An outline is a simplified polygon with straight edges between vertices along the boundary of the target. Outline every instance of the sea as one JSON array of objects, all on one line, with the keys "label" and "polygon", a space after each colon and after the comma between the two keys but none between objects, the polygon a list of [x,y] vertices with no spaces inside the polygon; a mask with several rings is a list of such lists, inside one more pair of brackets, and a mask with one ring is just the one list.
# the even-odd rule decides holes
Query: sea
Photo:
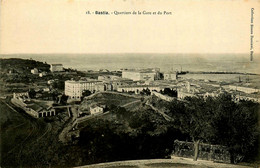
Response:
[{"label": "sea", "polygon": [[185,53],[178,54],[174,53],[170,54],[138,53],[118,53],[116,54],[12,54],[0,55],[2,59],[3,58],[14,58],[33,59],[39,61],[46,62],[49,64],[57,63],[61,63],[66,68],[71,68],[76,69],[82,71],[95,70],[106,69],[111,70],[115,70],[137,68],[160,68],[161,72],[170,71],[191,71],[195,72],[199,71],[208,72],[230,72],[249,73],[260,74],[260,55],[254,55],[253,61],[250,61],[250,54],[183,54]]}]

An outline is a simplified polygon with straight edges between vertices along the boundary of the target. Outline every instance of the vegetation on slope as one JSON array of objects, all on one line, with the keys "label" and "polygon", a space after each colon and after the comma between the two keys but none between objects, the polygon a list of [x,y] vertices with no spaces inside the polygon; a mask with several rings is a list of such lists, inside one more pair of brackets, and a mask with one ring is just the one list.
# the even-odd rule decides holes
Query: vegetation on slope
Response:
[{"label": "vegetation on slope", "polygon": [[8,73],[9,71],[10,70],[15,73],[23,74],[26,73],[30,73],[31,69],[36,68],[41,71],[49,72],[50,65],[45,62],[45,63],[37,61],[30,59],[31,60],[27,59],[12,58],[8,59],[0,59],[0,71],[3,72]]}]

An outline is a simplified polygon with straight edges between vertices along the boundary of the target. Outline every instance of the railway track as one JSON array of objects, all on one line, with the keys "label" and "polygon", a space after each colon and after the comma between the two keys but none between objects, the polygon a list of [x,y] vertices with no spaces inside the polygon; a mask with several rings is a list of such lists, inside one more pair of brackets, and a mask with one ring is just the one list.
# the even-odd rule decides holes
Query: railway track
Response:
[{"label": "railway track", "polygon": [[24,122],[20,124],[13,127],[8,128],[6,131],[7,132],[11,131],[16,128],[20,127],[26,124],[26,122]]},{"label": "railway track", "polygon": [[[21,126],[29,123],[30,125],[28,129],[29,130],[27,135],[19,142],[7,152],[5,154],[2,159],[4,159],[3,160],[7,158],[11,155],[13,154],[17,155],[15,157],[20,163],[22,151],[26,143],[32,143],[38,141],[44,137],[47,133],[51,131],[52,127],[51,124],[48,123],[48,124],[44,126],[45,130],[42,134],[42,131],[43,125],[40,125],[38,121],[30,116],[29,116],[26,114],[18,111],[4,100],[1,100],[0,98],[0,102],[6,105],[12,111],[21,115],[28,121],[26,123],[26,121],[13,127],[12,127],[8,129],[13,129],[21,127]],[[11,130],[6,130],[9,131]],[[37,138],[36,140],[34,139]]]},{"label": "railway track", "polygon": [[38,137],[36,141],[38,142],[38,141],[44,137],[47,133],[51,132],[52,128],[52,126],[49,122],[46,127],[47,127],[46,131],[39,137]]}]

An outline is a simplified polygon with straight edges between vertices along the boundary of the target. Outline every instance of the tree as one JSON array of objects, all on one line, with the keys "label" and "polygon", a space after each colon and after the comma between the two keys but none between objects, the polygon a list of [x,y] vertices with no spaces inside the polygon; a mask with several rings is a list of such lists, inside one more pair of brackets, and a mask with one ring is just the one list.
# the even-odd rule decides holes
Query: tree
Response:
[{"label": "tree", "polygon": [[177,91],[175,90],[173,90],[169,88],[165,88],[163,92],[163,94],[165,94],[172,97],[177,97]]},{"label": "tree", "polygon": [[199,142],[204,141],[208,142],[214,135],[214,129],[212,126],[212,117],[213,112],[211,107],[213,103],[212,104],[212,99],[207,99],[206,101],[201,97],[194,97],[190,99],[190,100],[186,105],[186,107],[184,119],[182,119],[182,128],[184,132],[189,134],[192,139],[194,143],[194,160],[197,160],[198,156],[199,148],[198,150]]},{"label": "tree", "polygon": [[151,95],[151,91],[147,88],[148,89],[144,89],[139,93],[142,95]]},{"label": "tree", "polygon": [[64,90],[65,84],[64,86],[64,81],[62,80],[58,80],[54,82],[53,81],[52,86],[53,88],[61,90]]},{"label": "tree", "polygon": [[214,126],[216,131],[215,134],[215,142],[219,143],[219,144],[227,146],[231,155],[231,162],[233,163],[237,161],[236,159],[238,155],[246,155],[253,152],[254,148],[254,144],[256,141],[259,134],[258,127],[258,116],[259,104],[248,101],[242,101],[236,104],[232,101],[232,97],[229,95],[222,95],[217,98],[217,106],[215,110],[214,121]]},{"label": "tree", "polygon": [[86,97],[90,95],[91,95],[91,91],[87,90],[84,90],[82,93],[82,97]]},{"label": "tree", "polygon": [[82,93],[81,101],[83,101],[84,97],[86,97],[92,94],[91,91],[87,90],[84,90]]},{"label": "tree", "polygon": [[34,89],[30,89],[28,93],[30,98],[35,98],[36,94],[36,93]]},{"label": "tree", "polygon": [[239,103],[234,102],[231,95],[227,94],[223,94],[215,98],[209,97],[205,99],[201,97],[189,97],[185,99],[185,103],[180,103],[172,102],[172,105],[170,106],[171,114],[175,120],[173,121],[179,126],[181,131],[188,134],[194,143],[195,152],[194,153],[194,160],[196,160],[198,156],[198,146],[201,141],[214,144],[219,144],[228,147],[231,157],[231,162],[235,162],[238,155],[244,155],[250,151],[253,147],[256,141],[258,133],[258,125],[257,115],[259,107],[259,104],[248,101],[243,101]]},{"label": "tree", "polygon": [[68,98],[69,97],[63,94],[60,99],[61,100],[60,103],[64,105],[67,103]]}]

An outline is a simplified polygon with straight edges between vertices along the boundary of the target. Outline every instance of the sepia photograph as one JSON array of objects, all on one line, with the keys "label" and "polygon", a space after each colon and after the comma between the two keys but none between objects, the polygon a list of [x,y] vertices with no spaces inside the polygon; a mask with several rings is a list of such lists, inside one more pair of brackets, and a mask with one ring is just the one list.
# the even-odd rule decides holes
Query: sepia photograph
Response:
[{"label": "sepia photograph", "polygon": [[82,168],[260,168],[260,0],[228,0],[224,1],[208,0],[156,0],[152,1],[144,0],[96,0],[0,0],[0,152],[0,168],[68,168],[73,167]]}]

